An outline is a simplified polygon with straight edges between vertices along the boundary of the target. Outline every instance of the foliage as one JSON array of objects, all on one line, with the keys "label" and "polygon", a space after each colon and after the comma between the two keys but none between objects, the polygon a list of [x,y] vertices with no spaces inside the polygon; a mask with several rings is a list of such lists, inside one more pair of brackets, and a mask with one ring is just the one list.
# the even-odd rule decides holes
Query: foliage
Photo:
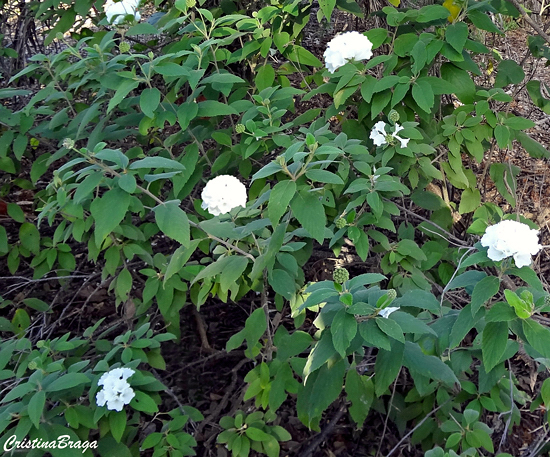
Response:
[{"label": "foliage", "polygon": [[[93,2],[68,2],[62,7],[52,0],[29,4],[35,19],[54,23],[44,42],[60,41],[66,48],[57,54],[38,54],[0,90],[0,136],[0,167],[9,177],[1,188],[4,197],[20,188],[34,192],[36,215],[24,212],[16,202],[6,204],[15,232],[0,226],[0,251],[12,276],[31,269],[33,281],[56,280],[63,286],[77,270],[77,259],[83,247],[110,291],[112,305],[135,305],[131,328],[100,330],[102,320],[79,336],[38,337],[32,326],[55,311],[42,297],[19,297],[7,291],[0,305],[11,313],[1,320],[0,374],[7,387],[0,408],[0,431],[7,437],[52,439],[62,433],[81,440],[98,439],[100,455],[139,455],[140,450],[154,449],[153,456],[195,455],[196,442],[189,423],[203,421],[202,414],[190,406],[159,412],[165,386],[149,371],[166,369],[160,350],[163,342],[181,338],[180,318],[212,298],[234,303],[256,292],[263,300],[225,347],[228,352],[245,345],[244,355],[256,364],[245,376],[244,408],[219,420],[222,431],[216,439],[236,456],[249,456],[250,449],[274,457],[290,436],[276,414],[283,404],[295,399],[296,415],[308,429],[319,431],[323,415],[338,398],[345,398],[351,420],[361,428],[371,409],[386,414],[403,436],[432,456],[473,456],[496,452],[491,429],[485,422],[488,412],[500,414],[510,425],[520,421],[520,407],[530,400],[518,389],[508,361],[522,349],[544,369],[550,368],[550,330],[536,319],[549,308],[547,292],[531,267],[516,268],[509,259],[494,263],[473,236],[457,247],[452,233],[454,220],[471,218],[468,234],[482,235],[487,227],[506,218],[503,209],[483,199],[476,169],[489,162],[489,175],[506,204],[515,208],[518,166],[490,161],[495,151],[520,143],[533,158],[549,157],[545,148],[524,132],[535,124],[510,112],[511,97],[505,89],[523,84],[525,72],[514,60],[498,60],[493,84],[487,77],[496,55],[473,32],[502,33],[489,14],[517,17],[520,13],[505,0],[457,1],[400,10],[398,1],[380,11],[389,27],[367,30],[376,56],[365,62],[350,62],[330,74],[300,42],[313,3],[287,0],[254,6],[227,1],[213,7],[177,0],[157,20],[109,29],[104,22],[63,35],[89,13]],[[248,184],[248,205],[214,217],[202,208],[199,193],[208,178],[222,174],[237,175]],[[95,405],[100,374],[119,365],[137,370],[130,383],[137,392],[128,409],[117,413]],[[308,281],[305,277],[313,250],[323,243],[337,256],[351,243],[364,268],[359,272],[336,270],[334,280]],[[329,108],[296,113],[296,100],[307,101],[320,94],[333,100]],[[318,20],[331,17],[335,8],[361,14],[355,2],[321,2]],[[380,120],[391,125],[395,135],[376,148],[368,134]],[[538,81],[530,81],[526,87],[538,108],[549,110]],[[406,200],[424,217],[396,225]],[[533,39],[529,48],[536,59],[550,54],[547,43]],[[154,415],[156,427],[145,439],[141,434],[144,417]],[[398,389],[395,380],[406,371],[414,383]],[[272,319],[272,310],[290,309],[291,319]],[[448,296],[453,289],[468,302],[460,308]],[[36,90],[17,87],[26,77],[37,81]],[[546,381],[538,401],[546,404],[550,395]],[[526,285],[510,291],[510,275]],[[54,455],[72,455],[73,449],[58,449]],[[303,326],[307,316],[313,323],[312,329]],[[448,198],[452,188],[460,198]]]}]

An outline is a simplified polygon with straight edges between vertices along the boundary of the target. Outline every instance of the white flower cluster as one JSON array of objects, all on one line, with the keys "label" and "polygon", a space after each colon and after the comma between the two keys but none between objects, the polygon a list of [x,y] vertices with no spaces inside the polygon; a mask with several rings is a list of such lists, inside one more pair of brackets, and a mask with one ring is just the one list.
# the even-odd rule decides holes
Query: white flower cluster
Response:
[{"label": "white flower cluster", "polygon": [[481,239],[481,245],[489,248],[487,253],[489,258],[494,261],[499,261],[511,256],[513,256],[517,267],[520,268],[531,264],[531,256],[537,254],[542,247],[539,243],[538,235],[538,231],[530,228],[529,226],[523,223],[511,220],[504,220],[496,224],[488,227]]},{"label": "white flower cluster", "polygon": [[136,10],[138,9],[140,0],[123,0],[116,2],[113,0],[107,0],[104,6],[104,10],[107,17],[108,22],[111,24],[117,25],[124,21],[127,15],[133,15],[137,22],[141,19],[141,14]]},{"label": "white flower cluster", "polygon": [[129,404],[135,395],[135,393],[126,380],[135,373],[134,370],[127,368],[117,368],[104,373],[98,381],[98,385],[103,386],[103,389],[96,394],[96,402],[98,406],[105,406],[107,403],[107,409],[112,410],[121,411],[124,405]]},{"label": "white flower cluster", "polygon": [[397,307],[386,307],[379,312],[378,315],[384,318],[388,318],[389,315],[395,311],[399,310],[401,308]]},{"label": "white flower cluster", "polygon": [[394,132],[390,134],[385,132],[385,128],[387,124],[383,121],[378,121],[373,127],[371,131],[370,136],[376,146],[380,146],[388,143],[388,140],[394,138],[400,142],[402,149],[408,146],[409,139],[400,138],[397,134],[398,132],[404,129],[403,127],[396,123]]},{"label": "white flower cluster", "polygon": [[214,216],[227,213],[236,207],[240,206],[245,207],[247,199],[247,193],[245,185],[240,182],[237,178],[229,175],[221,175],[208,182],[202,192],[201,197],[203,201],[201,206]]},{"label": "white flower cluster", "polygon": [[326,66],[330,73],[334,73],[338,68],[345,65],[348,61],[352,59],[356,61],[369,59],[373,56],[372,49],[372,42],[364,35],[356,31],[352,31],[334,37],[328,44],[324,54]]}]

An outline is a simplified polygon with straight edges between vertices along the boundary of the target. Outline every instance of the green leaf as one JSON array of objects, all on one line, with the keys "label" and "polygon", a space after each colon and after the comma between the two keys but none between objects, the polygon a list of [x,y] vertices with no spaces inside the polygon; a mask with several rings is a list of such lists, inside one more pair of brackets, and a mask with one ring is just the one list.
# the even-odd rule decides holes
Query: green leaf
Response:
[{"label": "green leaf", "polygon": [[25,221],[25,215],[23,211],[19,205],[15,203],[8,203],[7,206],[7,212],[9,216],[17,222],[22,223],[26,222]]},{"label": "green leaf", "polygon": [[482,345],[483,363],[487,372],[491,371],[499,362],[505,351],[508,338],[508,322],[488,322],[483,330]]},{"label": "green leaf", "polygon": [[293,199],[290,204],[294,215],[306,231],[321,244],[323,243],[326,223],[326,217],[324,207],[316,193],[306,192],[299,192]]},{"label": "green leaf", "polygon": [[25,309],[19,308],[15,312],[11,322],[11,325],[13,329],[15,334],[20,338],[25,334],[25,332],[30,325],[31,321],[29,316]]},{"label": "green leaf", "polygon": [[515,132],[515,137],[525,149],[531,157],[536,158],[550,158],[550,152],[541,144],[532,138],[524,132]]},{"label": "green leaf", "polygon": [[454,323],[451,331],[449,345],[451,350],[459,345],[467,334],[477,323],[483,316],[485,312],[485,308],[480,308],[474,317],[471,311],[472,305],[468,303],[460,312],[457,319]]},{"label": "green leaf", "polygon": [[159,30],[153,25],[147,22],[142,22],[135,25],[131,26],[125,34],[126,36],[149,35],[155,35],[159,33]]},{"label": "green leaf", "polygon": [[109,427],[112,435],[117,442],[120,442],[125,430],[127,421],[126,411],[124,410],[117,412],[111,411],[109,415]]},{"label": "green leaf", "polygon": [[323,66],[322,62],[309,51],[302,47],[298,45],[293,45],[291,51],[286,54],[286,56],[290,61],[298,63],[302,65],[306,65],[316,67],[321,67]]},{"label": "green leaf", "polygon": [[477,28],[488,31],[492,33],[497,33],[503,35],[503,31],[502,33],[486,13],[480,11],[479,9],[475,10],[472,9],[468,11],[468,17]]},{"label": "green leaf", "polygon": [[139,391],[135,391],[135,397],[130,401],[130,406],[138,411],[142,411],[143,412],[152,414],[158,411],[158,406],[150,396],[143,392]]},{"label": "green leaf", "polygon": [[255,82],[258,92],[260,92],[268,87],[272,87],[275,79],[275,71],[270,64],[267,63],[261,67],[258,71],[255,78]]},{"label": "green leaf", "polygon": [[188,247],[182,246],[178,247],[171,257],[165,273],[163,282],[166,284],[166,281],[175,274],[180,271],[187,262],[198,246],[201,240],[192,240]]},{"label": "green leaf", "polygon": [[413,86],[412,94],[415,101],[419,107],[428,113],[431,112],[434,105],[434,95],[431,85],[426,81],[417,81]]},{"label": "green leaf", "polygon": [[250,347],[256,344],[265,332],[267,328],[266,317],[265,312],[263,308],[259,308],[254,311],[251,314],[247,319],[245,323],[245,337],[249,346]]},{"label": "green leaf", "polygon": [[327,183],[331,184],[344,185],[343,180],[337,175],[333,173],[326,170],[316,169],[310,169],[305,174],[307,178],[313,181],[318,182]]},{"label": "green leaf", "polygon": [[156,156],[158,157],[148,157],[132,162],[128,168],[131,169],[156,169],[158,168],[174,170],[185,170],[184,165],[174,160],[162,157]]},{"label": "green leaf", "polygon": [[296,285],[295,281],[285,270],[279,269],[274,269],[269,276],[269,283],[275,292],[290,300],[296,290]]},{"label": "green leaf", "polygon": [[348,371],[346,378],[345,389],[347,396],[347,400],[352,403],[348,410],[352,418],[360,428],[362,426],[367,416],[374,399],[374,386],[372,380],[367,376],[360,376],[354,367]]},{"label": "green leaf", "polygon": [[95,221],[95,228],[94,233],[96,246],[100,247],[104,239],[117,227],[127,214],[130,202],[130,195],[126,192],[119,188],[115,188],[106,192],[102,197],[94,199],[90,206],[90,211]]},{"label": "green leaf", "polygon": [[483,304],[490,300],[493,296],[497,294],[500,288],[500,281],[498,277],[492,276],[487,276],[477,283],[474,288],[472,293],[471,306],[471,310],[472,316],[476,315],[476,314]]},{"label": "green leaf", "polygon": [[85,374],[79,373],[68,373],[63,375],[44,388],[45,392],[56,392],[61,390],[73,388],[73,387],[89,383],[90,379]]},{"label": "green leaf", "polygon": [[405,342],[404,358],[403,362],[406,367],[432,379],[439,381],[447,385],[447,387],[452,388],[460,384],[458,379],[451,368],[443,362],[440,358],[430,355],[426,355],[417,344],[409,341]]},{"label": "green leaf", "polygon": [[388,351],[391,350],[390,339],[386,334],[381,331],[374,321],[374,319],[370,319],[370,320],[359,323],[359,332],[361,336],[365,341],[369,345],[373,347],[384,349]]},{"label": "green leaf", "polygon": [[31,252],[37,256],[40,251],[40,234],[36,226],[28,222],[24,222],[20,227],[19,234],[19,239],[23,247],[27,249]]},{"label": "green leaf", "polygon": [[382,396],[396,378],[401,369],[404,355],[404,344],[396,340],[392,340],[392,349],[389,351],[383,349],[379,349],[375,364],[375,375],[374,379],[375,385],[375,393],[377,397]]},{"label": "green leaf", "polygon": [[259,429],[254,427],[248,427],[245,429],[245,433],[247,437],[255,441],[267,441],[271,439],[271,435],[270,435]]},{"label": "green leaf", "polygon": [[542,399],[544,403],[547,408],[550,404],[550,378],[546,378],[548,379],[545,379],[541,387],[541,393]]},{"label": "green leaf", "polygon": [[307,380],[308,377],[322,366],[332,357],[337,355],[332,342],[332,333],[326,328],[321,335],[321,337],[312,350],[309,355],[303,371],[303,377]]},{"label": "green leaf", "polygon": [[397,322],[396,322],[390,318],[378,317],[375,320],[375,321],[380,330],[387,335],[394,339],[403,343],[405,342],[403,334],[403,331]]},{"label": "green leaf", "polygon": [[498,322],[503,321],[508,322],[514,320],[518,317],[515,312],[513,308],[504,302],[498,302],[493,304],[490,309],[486,314],[485,318],[486,322]]},{"label": "green leaf", "polygon": [[276,184],[271,191],[268,204],[268,215],[273,227],[274,227],[278,224],[280,219],[285,213],[288,210],[290,202],[295,195],[296,191],[296,183],[291,180],[284,180],[286,181],[281,181]]},{"label": "green leaf", "polygon": [[504,125],[499,124],[495,126],[494,132],[494,136],[497,141],[498,146],[503,149],[507,147],[509,143],[510,139],[510,132],[509,128]]},{"label": "green leaf", "polygon": [[523,300],[514,292],[507,289],[503,292],[505,293],[506,300],[510,306],[514,309],[515,313],[518,317],[522,319],[526,319],[530,317],[532,313],[531,304]]},{"label": "green leaf", "polygon": [[474,211],[480,206],[481,202],[481,197],[479,189],[466,188],[463,192],[461,196],[459,207],[459,213],[462,214],[469,213]]},{"label": "green leaf", "polygon": [[538,352],[546,358],[550,358],[550,330],[532,319],[526,319],[522,321],[522,327],[528,344],[534,348]]},{"label": "green leaf", "polygon": [[157,224],[162,232],[167,236],[179,242],[183,246],[189,247],[190,243],[190,232],[189,221],[186,214],[179,206],[179,200],[174,201],[169,201],[154,208],[155,218]]},{"label": "green leaf", "polygon": [[461,102],[465,104],[469,104],[473,103],[476,91],[476,87],[474,82],[468,72],[457,67],[451,63],[444,63],[441,67],[441,78],[446,81],[452,89],[454,94],[458,97]]},{"label": "green leaf", "polygon": [[177,116],[178,122],[182,130],[186,130],[193,119],[197,116],[199,109],[198,103],[193,102],[188,102],[181,104],[178,108],[177,112]]},{"label": "green leaf", "polygon": [[541,88],[541,81],[537,80],[530,80],[526,85],[529,94],[534,104],[539,108],[546,114],[550,114],[550,99],[545,98],[542,93]]},{"label": "green leaf", "polygon": [[457,22],[446,27],[445,33],[445,39],[458,53],[462,53],[463,49],[468,37],[469,32],[468,25],[463,22]]},{"label": "green leaf", "polygon": [[499,63],[498,70],[495,80],[494,87],[501,88],[506,86],[510,84],[518,84],[522,82],[525,77],[525,74],[521,66],[513,60],[504,60]]},{"label": "green leaf", "polygon": [[149,118],[153,118],[155,114],[155,110],[158,108],[160,101],[161,95],[160,91],[156,88],[147,88],[141,93],[140,98],[140,107],[143,113]]},{"label": "green leaf", "polygon": [[111,112],[115,107],[119,105],[122,101],[131,91],[135,89],[139,86],[140,82],[130,79],[124,79],[120,84],[114,95],[110,100],[107,109],[107,114]]},{"label": "green leaf", "polygon": [[29,417],[32,422],[38,430],[40,424],[40,419],[42,415],[45,405],[46,395],[44,390],[40,390],[33,395],[29,401],[28,406],[28,411]]},{"label": "green leaf", "polygon": [[529,129],[537,125],[532,121],[519,116],[511,116],[504,119],[504,125],[512,129],[517,130],[522,130]]},{"label": "green leaf", "polygon": [[330,329],[332,336],[332,341],[335,349],[343,358],[352,340],[354,339],[357,332],[357,322],[353,315],[347,313],[345,308],[341,308],[334,317]]},{"label": "green leaf", "polygon": [[343,385],[343,379],[346,369],[346,362],[342,359],[330,366],[324,364],[320,370],[316,371],[309,376],[304,386],[299,392],[296,407],[299,419],[307,426],[315,430],[319,429],[319,420],[322,414],[341,393]]},{"label": "green leaf", "polygon": [[332,13],[336,5],[336,0],[319,0],[319,5],[324,15],[327,19],[328,22],[330,23]]},{"label": "green leaf", "polygon": [[197,117],[213,117],[223,115],[223,116],[227,115],[238,114],[236,110],[228,105],[214,100],[206,100],[198,103],[198,110]]},{"label": "green leaf", "polygon": [[226,265],[224,269],[221,273],[220,280],[220,285],[223,290],[228,290],[231,285],[235,284],[237,280],[241,277],[249,262],[249,259],[246,257],[237,255],[233,255],[228,257],[229,261],[224,265]]},{"label": "green leaf", "polygon": [[356,249],[358,255],[364,262],[368,255],[370,248],[368,235],[361,229],[355,226],[348,227],[348,234]]}]

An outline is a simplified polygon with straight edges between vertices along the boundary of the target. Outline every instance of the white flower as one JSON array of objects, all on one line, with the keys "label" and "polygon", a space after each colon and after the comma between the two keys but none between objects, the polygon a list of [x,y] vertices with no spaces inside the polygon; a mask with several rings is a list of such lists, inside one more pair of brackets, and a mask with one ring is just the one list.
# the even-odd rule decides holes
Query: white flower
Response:
[{"label": "white flower", "polygon": [[104,10],[107,17],[108,22],[117,25],[124,21],[126,16],[130,15],[134,16],[135,20],[138,21],[141,19],[141,15],[137,10],[140,0],[124,0],[117,2],[113,0],[107,0],[104,6]]},{"label": "white flower", "polygon": [[107,409],[112,410],[121,411],[124,405],[129,404],[135,395],[135,393],[126,380],[135,373],[134,370],[126,368],[117,368],[103,374],[98,382],[98,385],[102,385],[103,389],[96,394],[96,402],[98,406],[105,406],[107,403]]},{"label": "white flower", "polygon": [[369,59],[373,56],[372,49],[372,42],[364,35],[356,31],[352,31],[334,37],[328,44],[324,55],[326,66],[330,73],[334,73],[339,67],[343,66],[350,60],[356,60],[356,61]]},{"label": "white flower", "polygon": [[403,127],[396,123],[395,126],[395,130],[393,134],[391,135],[395,138],[400,141],[401,145],[402,148],[408,147],[407,146],[410,139],[404,139],[398,136],[397,135],[398,132],[404,129]]},{"label": "white flower", "polygon": [[379,312],[378,315],[384,318],[388,318],[389,315],[395,311],[399,310],[399,307],[386,307]]},{"label": "white flower", "polygon": [[542,248],[538,241],[538,231],[531,228],[526,224],[510,220],[503,220],[497,224],[487,228],[481,240],[481,245],[485,247],[489,247],[487,255],[491,260],[498,261],[508,257],[513,256],[517,267],[520,268],[531,264],[531,256],[536,254]]},{"label": "white flower", "polygon": [[373,141],[376,146],[380,146],[384,144],[386,144],[386,135],[385,129],[386,123],[383,121],[379,121],[374,125],[372,131],[371,129],[370,137]]},{"label": "white flower", "polygon": [[[382,121],[378,121],[373,127],[371,131],[370,136],[376,146],[381,146],[388,143],[388,139],[387,138],[389,135],[385,130],[386,123]],[[404,129],[403,127],[396,123],[395,125],[395,129],[391,136],[400,142],[402,148],[406,148],[410,139],[406,139],[402,138],[397,135],[398,132]]]},{"label": "white flower", "polygon": [[247,193],[245,185],[240,182],[237,178],[229,175],[221,175],[208,182],[202,192],[201,197],[203,201],[202,208],[207,209],[209,213],[215,216],[227,213],[236,207],[240,206],[245,207],[247,199]]}]

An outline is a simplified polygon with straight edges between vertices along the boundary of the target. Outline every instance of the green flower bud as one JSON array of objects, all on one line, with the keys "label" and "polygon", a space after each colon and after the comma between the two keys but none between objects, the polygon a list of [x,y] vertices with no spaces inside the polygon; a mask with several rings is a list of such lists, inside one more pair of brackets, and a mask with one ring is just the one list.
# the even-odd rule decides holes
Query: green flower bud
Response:
[{"label": "green flower bud", "polygon": [[44,340],[40,340],[36,343],[36,347],[39,349],[44,347],[45,343],[45,341]]},{"label": "green flower bud", "polygon": [[387,296],[392,302],[397,296],[397,294],[395,289],[388,289],[387,292]]},{"label": "green flower bud", "polygon": [[544,299],[544,306],[550,306],[550,295],[546,295]]},{"label": "green flower bud", "polygon": [[347,226],[347,222],[344,218],[340,218],[336,220],[335,225],[337,229],[341,229]]},{"label": "green flower bud", "polygon": [[28,369],[32,370],[36,370],[38,367],[37,363],[34,361],[30,361],[28,364]]},{"label": "green flower bud", "polygon": [[128,42],[124,41],[119,44],[119,50],[121,53],[125,53],[129,52],[130,48],[130,44]]},{"label": "green flower bud", "polygon": [[349,280],[349,272],[344,268],[337,267],[334,271],[333,274],[333,278],[334,282],[341,284],[342,284],[348,280]]},{"label": "green flower bud", "polygon": [[275,160],[275,162],[282,166],[284,166],[286,165],[286,161],[284,157],[285,156],[278,156]]},{"label": "green flower bud", "polygon": [[65,138],[63,141],[63,147],[67,148],[65,149],[70,149],[74,148],[75,144],[75,143],[72,139],[68,138]]},{"label": "green flower bud", "polygon": [[64,37],[63,33],[59,32],[57,32],[56,35],[56,39],[59,40],[63,40],[64,38]]},{"label": "green flower bud", "polygon": [[246,131],[246,127],[242,124],[237,124],[235,127],[235,129],[236,133],[241,134],[245,132]]},{"label": "green flower bud", "polygon": [[400,118],[399,114],[396,110],[392,109],[389,113],[388,115],[388,119],[393,123],[394,123],[398,122]]},{"label": "green flower bud", "polygon": [[196,1],[194,0],[186,0],[186,5],[188,8],[192,8],[196,5]]}]

